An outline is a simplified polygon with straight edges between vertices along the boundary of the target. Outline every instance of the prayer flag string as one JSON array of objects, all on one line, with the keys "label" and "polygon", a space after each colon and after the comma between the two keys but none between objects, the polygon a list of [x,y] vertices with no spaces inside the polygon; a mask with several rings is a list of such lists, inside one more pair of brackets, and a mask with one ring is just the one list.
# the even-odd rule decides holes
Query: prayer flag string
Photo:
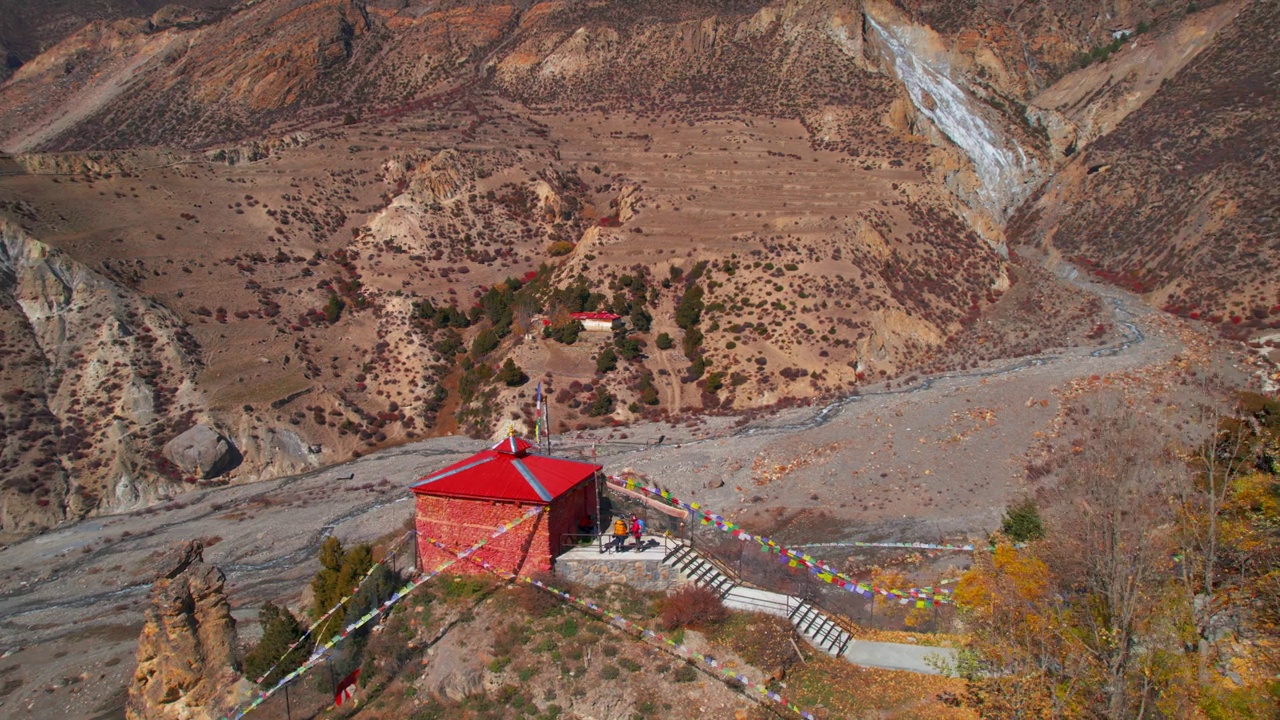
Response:
[{"label": "prayer flag string", "polygon": [[932,587],[914,588],[907,590],[887,589],[860,582],[841,573],[820,560],[800,551],[786,547],[764,536],[754,535],[720,515],[705,510],[697,503],[678,500],[670,491],[655,487],[646,487],[633,476],[609,476],[608,483],[633,492],[641,492],[672,506],[686,510],[703,525],[711,525],[744,542],[755,542],[761,551],[778,555],[780,561],[793,568],[804,568],[818,580],[869,598],[879,595],[889,600],[896,600],[903,605],[915,599],[918,607],[932,607],[936,604],[953,603],[945,589]]}]

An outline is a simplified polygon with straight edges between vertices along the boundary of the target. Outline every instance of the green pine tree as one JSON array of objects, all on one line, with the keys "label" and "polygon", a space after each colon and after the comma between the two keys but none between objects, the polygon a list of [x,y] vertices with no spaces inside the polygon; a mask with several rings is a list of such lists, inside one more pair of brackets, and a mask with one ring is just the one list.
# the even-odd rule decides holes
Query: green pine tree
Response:
[{"label": "green pine tree", "polygon": [[479,358],[498,347],[500,340],[496,331],[491,328],[485,328],[479,332],[473,341],[471,352],[474,358]]},{"label": "green pine tree", "polygon": [[1016,542],[1025,542],[1041,539],[1046,535],[1035,501],[1029,497],[1021,500],[1009,506],[1003,518],[1001,532],[1006,536]]},{"label": "green pine tree", "polygon": [[[372,550],[369,545],[358,545],[347,552],[336,538],[328,537],[322,545],[319,558],[322,567],[312,581],[313,603],[310,613],[312,618],[316,621],[355,590],[358,582],[373,565]],[[343,629],[350,602],[344,602],[335,612],[318,626],[314,635],[316,642],[327,641]]]},{"label": "green pine tree", "polygon": [[606,374],[617,368],[617,356],[613,348],[606,346],[599,355],[596,362],[596,369],[598,373]]},{"label": "green pine tree", "polygon": [[268,601],[260,610],[259,619],[263,632],[262,637],[245,655],[243,666],[246,677],[254,680],[266,673],[260,684],[263,688],[275,685],[280,678],[296,669],[309,657],[312,649],[311,638],[290,651],[289,647],[303,637],[305,629],[287,608],[278,607]]},{"label": "green pine tree", "polygon": [[699,324],[704,307],[703,297],[704,291],[700,284],[694,283],[688,287],[675,309],[675,317],[677,325],[684,330],[688,330]]},{"label": "green pine tree", "polygon": [[331,324],[335,323],[340,317],[345,306],[345,302],[335,294],[330,294],[323,311],[327,322]]},{"label": "green pine tree", "polygon": [[616,398],[604,389],[600,389],[597,394],[596,398],[588,409],[588,415],[594,417],[598,417],[612,414],[615,408]]},{"label": "green pine tree", "polygon": [[630,361],[637,359],[641,354],[641,348],[639,340],[624,335],[620,335],[614,338],[614,346],[618,357]]},{"label": "green pine tree", "polygon": [[518,366],[514,362],[511,358],[507,358],[498,372],[497,379],[509,387],[517,387],[523,385],[528,382],[529,378],[525,372]]},{"label": "green pine tree", "polygon": [[639,332],[648,332],[652,324],[652,315],[645,309],[643,305],[635,304],[632,308],[630,315],[630,321],[633,328]]}]

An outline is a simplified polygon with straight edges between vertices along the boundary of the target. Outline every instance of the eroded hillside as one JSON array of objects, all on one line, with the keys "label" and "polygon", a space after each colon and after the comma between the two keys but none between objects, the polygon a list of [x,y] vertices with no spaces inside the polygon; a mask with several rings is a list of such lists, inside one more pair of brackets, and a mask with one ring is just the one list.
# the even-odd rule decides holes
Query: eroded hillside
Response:
[{"label": "eroded hillside", "polygon": [[4,441],[0,454],[5,480],[0,496],[0,525],[6,533],[28,531],[104,507],[129,506],[161,495],[147,476],[173,470],[157,460],[171,430],[203,404],[193,382],[199,361],[197,344],[176,315],[141,294],[122,287],[7,222],[0,222],[0,305],[3,309],[4,399],[3,405]]},{"label": "eroded hillside", "polygon": [[1277,156],[1280,138],[1274,119],[1280,111],[1280,50],[1277,45],[1280,11],[1274,3],[1253,3],[1241,8],[1234,22],[1222,29],[1213,44],[1172,78],[1150,100],[1076,157],[1025,207],[1012,226],[1019,242],[1043,246],[1086,266],[1097,275],[1145,295],[1170,312],[1219,324],[1227,335],[1238,338],[1271,337],[1280,326],[1280,289],[1276,282],[1280,242],[1280,160]]},{"label": "eroded hillside", "polygon": [[[1230,69],[1272,51],[1252,28],[1274,26],[1274,8],[1241,0],[1190,14],[1171,2],[1132,3],[1105,19],[1079,4],[824,2],[467,4],[265,0],[199,19],[96,20],[22,66],[0,88],[1,198],[9,256],[0,307],[5,325],[5,532],[27,532],[71,518],[153,502],[202,483],[259,479],[335,462],[427,434],[490,434],[531,423],[534,387],[544,385],[558,432],[657,418],[685,421],[702,412],[740,413],[851,394],[862,385],[1070,345],[1102,344],[1113,330],[1099,303],[1007,251],[1008,217],[1019,241],[1087,262],[1178,307],[1206,306],[1205,290],[1234,282],[1241,327],[1262,327],[1278,300],[1263,297],[1276,220],[1269,213],[1269,131],[1262,121],[1275,95],[1265,61],[1244,90],[1223,92]],[[197,424],[235,451],[217,472],[177,468],[164,446]],[[572,318],[574,312],[616,313],[622,327],[598,332]],[[1184,175],[1208,189],[1189,202]],[[1163,171],[1170,151],[1181,169]]]},{"label": "eroded hillside", "polygon": [[170,3],[165,0],[106,0],[90,3],[78,2],[74,0],[48,0],[34,4],[23,0],[4,0],[0,5],[0,77],[7,78],[16,70],[68,36],[77,32],[86,24],[92,21],[137,17],[149,19],[151,30],[177,24],[197,24],[215,18],[219,11],[235,4],[233,0],[186,0],[180,5]]}]

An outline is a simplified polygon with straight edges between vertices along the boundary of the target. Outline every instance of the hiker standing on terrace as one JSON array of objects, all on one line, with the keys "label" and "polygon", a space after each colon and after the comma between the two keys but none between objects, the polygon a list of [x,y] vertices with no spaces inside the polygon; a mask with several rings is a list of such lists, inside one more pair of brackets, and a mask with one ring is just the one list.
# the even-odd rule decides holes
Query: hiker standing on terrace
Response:
[{"label": "hiker standing on terrace", "polygon": [[613,540],[611,545],[615,551],[620,552],[625,551],[625,543],[628,533],[627,525],[621,517],[617,517],[614,521],[613,526]]}]

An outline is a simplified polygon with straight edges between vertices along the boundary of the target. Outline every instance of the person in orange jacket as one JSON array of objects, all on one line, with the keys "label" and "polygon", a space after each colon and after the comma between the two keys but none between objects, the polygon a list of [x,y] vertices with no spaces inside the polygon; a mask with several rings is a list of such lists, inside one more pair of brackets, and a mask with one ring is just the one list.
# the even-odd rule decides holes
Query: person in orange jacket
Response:
[{"label": "person in orange jacket", "polygon": [[625,551],[625,544],[628,534],[628,530],[626,524],[621,517],[615,518],[613,526],[613,539],[612,546],[615,551],[620,552]]}]

